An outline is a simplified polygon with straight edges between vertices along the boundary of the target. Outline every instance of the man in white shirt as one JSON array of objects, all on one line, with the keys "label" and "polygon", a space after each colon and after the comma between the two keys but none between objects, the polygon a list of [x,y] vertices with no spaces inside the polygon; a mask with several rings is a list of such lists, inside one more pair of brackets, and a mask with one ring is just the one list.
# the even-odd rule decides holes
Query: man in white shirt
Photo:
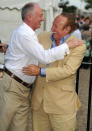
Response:
[{"label": "man in white shirt", "polygon": [[12,131],[26,131],[27,127],[28,115],[30,104],[30,88],[35,79],[35,76],[27,76],[22,73],[22,68],[27,65],[31,64],[35,64],[38,65],[38,61],[43,64],[48,64],[57,60],[62,59],[63,59],[65,55],[69,53],[69,48],[72,48],[83,43],[83,41],[75,39],[57,47],[52,49],[46,50],[39,44],[37,37],[34,31],[38,28],[40,28],[41,23],[44,19],[43,16],[43,12],[42,10],[37,4],[33,3],[27,3],[22,9],[22,18],[23,22],[12,34],[10,42],[9,47],[6,52],[5,59],[5,71],[4,76],[2,80],[2,86],[1,88],[3,91],[0,102],[0,131],[6,131],[9,129]]}]

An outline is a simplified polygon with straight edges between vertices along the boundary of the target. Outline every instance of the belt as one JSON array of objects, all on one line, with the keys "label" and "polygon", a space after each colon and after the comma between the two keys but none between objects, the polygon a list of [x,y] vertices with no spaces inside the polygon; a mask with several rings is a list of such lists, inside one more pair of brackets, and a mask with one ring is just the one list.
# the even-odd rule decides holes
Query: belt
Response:
[{"label": "belt", "polygon": [[6,73],[17,81],[22,84],[26,87],[28,88],[32,88],[32,84],[29,84],[23,81],[18,77],[12,73],[5,67],[4,70]]}]

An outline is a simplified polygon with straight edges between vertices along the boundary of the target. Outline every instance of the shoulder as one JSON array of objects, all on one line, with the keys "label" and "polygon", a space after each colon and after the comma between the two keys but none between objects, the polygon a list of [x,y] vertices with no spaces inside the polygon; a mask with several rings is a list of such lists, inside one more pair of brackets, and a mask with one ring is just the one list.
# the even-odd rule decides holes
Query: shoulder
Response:
[{"label": "shoulder", "polygon": [[87,45],[83,44],[79,46],[77,46],[77,47],[72,49],[72,52],[74,52],[78,54],[84,54],[86,50],[86,46]]},{"label": "shoulder", "polygon": [[52,44],[51,37],[51,32],[41,32],[38,37],[38,40],[41,45],[43,45],[44,48],[47,49],[51,48],[51,42]]},{"label": "shoulder", "polygon": [[86,46],[85,43],[83,44],[82,45],[75,48],[77,50],[86,50]]},{"label": "shoulder", "polygon": [[83,38],[81,37],[81,33],[79,29],[76,30],[71,34],[77,38],[81,38],[79,39]]},{"label": "shoulder", "polygon": [[[86,51],[86,47],[85,42],[83,44],[72,49],[70,49],[75,51],[76,50],[82,50]],[[72,34],[66,41],[67,43],[67,41],[77,37],[73,36]]]},{"label": "shoulder", "polygon": [[45,32],[41,32],[38,36],[38,39],[41,39],[50,37],[52,33],[50,32],[43,31]]}]

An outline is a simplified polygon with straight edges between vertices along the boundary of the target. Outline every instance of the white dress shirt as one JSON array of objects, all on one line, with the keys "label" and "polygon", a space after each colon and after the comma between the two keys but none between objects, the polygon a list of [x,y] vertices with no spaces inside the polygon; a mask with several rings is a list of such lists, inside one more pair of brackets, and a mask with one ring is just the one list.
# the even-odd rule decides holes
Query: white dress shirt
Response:
[{"label": "white dress shirt", "polygon": [[62,59],[65,57],[63,56],[67,54],[65,53],[69,53],[69,49],[66,43],[64,44],[48,50],[44,50],[43,46],[39,43],[36,35],[34,31],[25,23],[24,23],[18,27],[12,34],[9,46],[6,53],[5,58],[5,64],[6,68],[16,75],[17,76],[24,81],[28,83],[33,83],[35,79],[35,76],[28,76],[23,74],[22,72],[22,68],[27,65],[32,64],[38,65],[38,62],[44,64],[48,64],[57,60]]}]

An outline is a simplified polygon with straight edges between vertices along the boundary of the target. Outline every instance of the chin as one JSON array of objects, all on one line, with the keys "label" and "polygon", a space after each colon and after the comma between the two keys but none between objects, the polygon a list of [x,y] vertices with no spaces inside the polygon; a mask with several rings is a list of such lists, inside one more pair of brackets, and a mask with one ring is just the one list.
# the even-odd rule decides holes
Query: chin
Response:
[{"label": "chin", "polygon": [[58,39],[57,35],[54,35],[54,39],[57,40]]},{"label": "chin", "polygon": [[42,24],[38,25],[38,28],[42,27],[41,26],[41,25]]}]

